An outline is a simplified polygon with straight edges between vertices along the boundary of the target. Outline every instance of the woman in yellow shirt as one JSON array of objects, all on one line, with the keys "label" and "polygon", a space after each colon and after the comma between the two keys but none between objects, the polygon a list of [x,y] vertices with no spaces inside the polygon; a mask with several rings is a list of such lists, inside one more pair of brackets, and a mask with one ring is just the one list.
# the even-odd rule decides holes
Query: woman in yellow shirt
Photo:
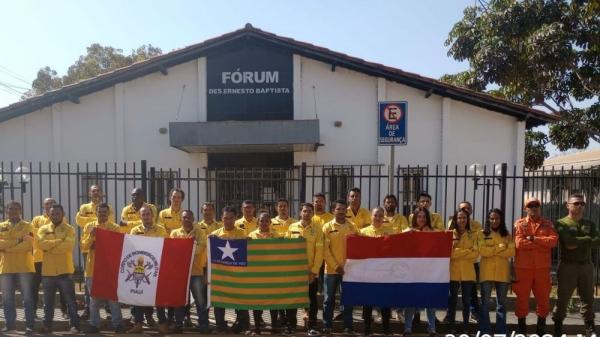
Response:
[{"label": "woman in yellow shirt", "polygon": [[[428,232],[433,231],[431,217],[431,215],[428,209],[424,207],[419,207],[414,210],[411,220],[411,227],[404,231],[421,231]],[[413,319],[416,313],[420,312],[421,308],[405,308],[404,311],[405,321],[404,336],[411,336]],[[427,316],[427,329],[430,337],[434,337],[437,336],[436,329],[436,323],[435,308],[425,308]]]},{"label": "woman in yellow shirt", "polygon": [[506,319],[506,311],[505,306],[510,279],[510,268],[509,259],[515,255],[515,245],[513,240],[507,229],[501,209],[495,208],[489,211],[486,224],[480,237],[479,250],[481,257],[481,264],[480,274],[482,298],[482,315],[479,322],[482,333],[491,334],[491,325],[489,317],[489,308],[492,288],[496,288],[496,315],[495,334],[507,334]]},{"label": "woman in yellow shirt", "polygon": [[472,232],[470,228],[470,214],[465,210],[462,209],[455,212],[452,221],[453,241],[453,245],[450,262],[450,294],[448,304],[448,318],[452,333],[454,331],[456,316],[456,307],[458,299],[458,290],[462,289],[463,321],[463,332],[467,332],[470,314],[470,306],[472,289],[476,281],[476,277],[474,263],[479,255],[478,244],[479,233]]}]

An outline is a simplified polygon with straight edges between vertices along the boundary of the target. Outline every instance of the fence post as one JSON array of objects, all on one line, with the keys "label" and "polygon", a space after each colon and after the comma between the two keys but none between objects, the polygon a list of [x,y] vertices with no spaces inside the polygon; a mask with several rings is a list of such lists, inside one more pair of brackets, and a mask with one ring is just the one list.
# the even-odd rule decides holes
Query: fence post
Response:
[{"label": "fence post", "polygon": [[306,202],[306,170],[307,166],[305,161],[301,165],[299,193],[300,191],[299,199],[300,197],[300,203],[302,203]]},{"label": "fence post", "polygon": [[[147,161],[145,160],[141,160],[141,188],[143,189],[145,196],[145,200],[149,200],[147,198]],[[134,177],[134,182],[135,180],[135,175]]]},{"label": "fence post", "polygon": [[501,166],[501,170],[500,187],[501,191],[500,204],[500,208],[505,218],[506,216],[506,207],[507,185],[507,163],[502,163]]},{"label": "fence post", "polygon": [[155,167],[150,167],[150,175],[149,179],[150,185],[150,191],[149,202],[153,204],[157,203],[156,202],[156,186],[155,182],[156,176],[156,171]]}]

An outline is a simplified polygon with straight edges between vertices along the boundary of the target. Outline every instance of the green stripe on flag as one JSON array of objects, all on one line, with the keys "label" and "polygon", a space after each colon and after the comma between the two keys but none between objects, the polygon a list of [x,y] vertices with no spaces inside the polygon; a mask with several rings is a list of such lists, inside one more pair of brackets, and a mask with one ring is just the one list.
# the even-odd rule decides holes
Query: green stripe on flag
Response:
[{"label": "green stripe on flag", "polygon": [[303,269],[303,270],[290,271],[272,272],[246,272],[221,270],[217,269],[212,269],[212,274],[219,275],[236,277],[243,278],[268,277],[286,277],[297,276],[308,275],[307,271]]},{"label": "green stripe on flag", "polygon": [[284,239],[277,240],[271,239],[253,239],[248,242],[248,246],[264,244],[269,244],[269,245],[281,243],[282,244],[288,244],[301,243],[305,242],[304,238],[286,239],[288,238]]},{"label": "green stripe on flag", "polygon": [[307,259],[302,259],[300,260],[288,260],[266,261],[248,261],[248,266],[290,266],[294,265],[301,266],[306,266],[308,263]]},{"label": "green stripe on flag", "polygon": [[255,249],[251,250],[249,249],[247,253],[249,255],[287,255],[302,254],[306,252],[306,248],[303,248],[299,249],[291,249],[263,250]]},{"label": "green stripe on flag", "polygon": [[[308,282],[288,282],[270,283],[272,282],[266,283],[249,283],[233,282],[214,280],[210,284],[215,285],[228,287],[235,288],[249,288],[256,289],[279,288],[285,288],[306,286]],[[304,297],[308,293],[303,293]]]},{"label": "green stripe on flag", "polygon": [[285,299],[300,298],[304,298],[307,296],[307,292],[286,293],[274,294],[241,294],[225,292],[213,290],[211,292],[211,296],[220,296],[232,298],[253,300],[274,299]]},{"label": "green stripe on flag", "polygon": [[253,305],[233,303],[216,301],[211,301],[211,307],[226,308],[244,310],[277,310],[288,309],[301,308],[305,308],[309,307],[309,302],[296,304],[297,303],[291,304],[281,304],[259,305]]}]

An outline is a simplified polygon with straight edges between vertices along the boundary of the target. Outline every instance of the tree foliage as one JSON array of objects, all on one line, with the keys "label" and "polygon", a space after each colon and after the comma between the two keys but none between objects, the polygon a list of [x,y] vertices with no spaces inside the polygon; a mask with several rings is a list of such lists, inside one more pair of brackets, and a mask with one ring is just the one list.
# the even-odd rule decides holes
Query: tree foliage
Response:
[{"label": "tree foliage", "polygon": [[600,5],[600,0],[491,0],[487,2],[480,0],[479,5],[465,8],[463,19],[455,24],[449,34],[446,44],[449,48],[448,55],[459,61],[469,61],[469,70],[460,73],[442,76],[443,81],[475,90],[486,91],[493,95],[530,106],[540,106],[560,116],[561,120],[549,127],[549,136],[527,131],[526,166],[533,169],[540,166],[549,153],[538,151],[548,142],[552,142],[562,151],[572,148],[582,149],[588,147],[590,139],[600,142]]},{"label": "tree foliage", "polygon": [[108,46],[103,46],[97,43],[87,46],[87,53],[79,57],[68,69],[66,75],[62,76],[58,76],[57,72],[48,66],[41,68],[32,83],[32,88],[24,94],[23,98],[40,95],[46,92],[96,76],[162,54],[162,49],[149,45],[143,45],[136,49],[131,51],[130,55],[124,55],[123,50]]}]

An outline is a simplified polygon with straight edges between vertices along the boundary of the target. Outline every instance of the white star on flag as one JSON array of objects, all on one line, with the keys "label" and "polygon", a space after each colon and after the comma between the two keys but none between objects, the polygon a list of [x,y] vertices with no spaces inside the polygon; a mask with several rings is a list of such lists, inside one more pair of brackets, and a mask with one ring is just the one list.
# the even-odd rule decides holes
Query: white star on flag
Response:
[{"label": "white star on flag", "polygon": [[222,247],[216,247],[223,252],[223,254],[221,260],[224,260],[225,258],[229,258],[233,261],[235,261],[235,259],[233,253],[239,249],[237,248],[233,248],[229,245],[229,241],[226,241],[226,246]]}]

